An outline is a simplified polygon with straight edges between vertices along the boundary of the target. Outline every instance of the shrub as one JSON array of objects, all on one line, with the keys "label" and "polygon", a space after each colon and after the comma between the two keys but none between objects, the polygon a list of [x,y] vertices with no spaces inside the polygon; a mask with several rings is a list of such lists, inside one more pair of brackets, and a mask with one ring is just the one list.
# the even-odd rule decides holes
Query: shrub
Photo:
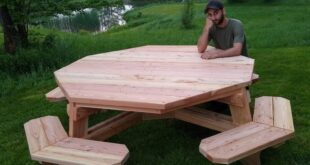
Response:
[{"label": "shrub", "polygon": [[49,34],[44,37],[44,39],[42,43],[42,47],[45,48],[54,48],[56,43],[56,35],[52,33]]},{"label": "shrub", "polygon": [[193,0],[184,0],[184,6],[182,16],[182,24],[185,29],[189,29],[193,27],[194,10],[194,4]]}]

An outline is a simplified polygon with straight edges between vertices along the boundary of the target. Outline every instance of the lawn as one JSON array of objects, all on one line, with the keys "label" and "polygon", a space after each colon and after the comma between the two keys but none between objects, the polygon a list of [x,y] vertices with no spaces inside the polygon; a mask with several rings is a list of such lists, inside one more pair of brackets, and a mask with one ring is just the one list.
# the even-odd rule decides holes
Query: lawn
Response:
[{"label": "lawn", "polygon": [[[194,28],[185,30],[181,26],[181,16],[182,6],[178,4],[162,4],[138,8],[126,14],[128,22],[126,26],[112,29],[108,32],[95,35],[88,33],[80,33],[72,34],[33,27],[30,32],[37,36],[51,34],[56,36],[54,48],[48,49],[35,47],[28,50],[23,50],[14,57],[9,58],[0,49],[0,75],[1,79],[0,90],[0,147],[1,151],[0,158],[1,164],[38,164],[30,159],[28,148],[22,124],[31,119],[47,115],[55,115],[59,117],[67,130],[68,120],[65,109],[65,103],[49,103],[43,95],[56,86],[53,75],[53,71],[69,63],[86,55],[150,44],[173,45],[195,45],[204,23],[204,17],[202,13],[204,4],[195,4],[195,11]],[[281,96],[291,100],[294,121],[296,133],[294,138],[278,148],[265,149],[262,153],[262,164],[272,165],[310,164],[310,100],[310,92],[309,88],[310,76],[310,23],[309,19],[310,7],[306,2],[293,7],[287,2],[282,4],[265,5],[261,4],[251,5],[228,5],[226,9],[229,17],[238,18],[244,23],[249,48],[250,56],[255,59],[255,72],[260,75],[260,80],[251,87],[252,99],[265,95]],[[139,124],[113,137],[109,141],[127,144],[130,151],[130,156],[127,164],[134,165],[145,164],[164,165],[179,164],[177,165],[200,164],[212,164],[200,154],[198,148],[201,139],[217,133],[217,132],[176,120],[154,120]],[[91,118],[90,124],[106,117],[110,113]]]}]

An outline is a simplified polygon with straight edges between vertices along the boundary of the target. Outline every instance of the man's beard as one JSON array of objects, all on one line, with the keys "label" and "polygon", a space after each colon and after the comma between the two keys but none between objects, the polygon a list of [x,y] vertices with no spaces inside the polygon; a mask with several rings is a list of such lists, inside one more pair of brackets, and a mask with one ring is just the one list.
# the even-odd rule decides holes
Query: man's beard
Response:
[{"label": "man's beard", "polygon": [[217,26],[222,24],[223,23],[225,18],[224,15],[222,15],[218,22],[218,23],[214,21],[213,23]]}]

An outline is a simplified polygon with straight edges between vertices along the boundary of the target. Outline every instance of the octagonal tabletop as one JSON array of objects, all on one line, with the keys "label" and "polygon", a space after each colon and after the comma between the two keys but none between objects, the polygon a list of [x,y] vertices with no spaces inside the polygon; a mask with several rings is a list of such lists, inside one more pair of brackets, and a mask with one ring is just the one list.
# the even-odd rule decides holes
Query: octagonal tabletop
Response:
[{"label": "octagonal tabletop", "polygon": [[195,104],[212,97],[219,93],[219,91],[224,92],[236,88],[244,87],[250,84],[254,63],[253,59],[242,56],[231,57],[208,60],[202,60],[197,50],[196,46],[143,46],[140,47],[105,53],[98,54],[85,57],[55,72],[55,76],[58,84],[64,93],[67,99],[71,102],[91,107],[101,107],[129,111],[134,111],[152,113],[164,113],[182,107]]}]

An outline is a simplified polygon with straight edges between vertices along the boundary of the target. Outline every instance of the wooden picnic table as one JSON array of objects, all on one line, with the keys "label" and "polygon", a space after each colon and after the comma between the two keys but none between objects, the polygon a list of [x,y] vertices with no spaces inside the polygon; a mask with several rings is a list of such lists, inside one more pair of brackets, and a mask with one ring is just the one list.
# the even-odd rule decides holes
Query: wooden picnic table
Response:
[{"label": "wooden picnic table", "polygon": [[[202,60],[197,50],[196,46],[152,46],[145,46],[87,56],[75,62],[56,71],[55,76],[58,85],[68,101],[67,111],[69,116],[69,136],[78,137],[104,139],[116,134],[138,122],[144,120],[167,118],[174,118],[217,130],[222,131],[232,128],[238,125],[252,121],[246,89],[252,82],[252,77],[254,64],[254,60],[248,57],[240,56],[207,60]],[[195,105],[213,100],[218,100],[229,104],[231,112],[231,116],[229,116],[199,109]],[[99,112],[102,109],[109,109],[123,111],[123,112],[88,129],[88,117],[92,114]]]}]

